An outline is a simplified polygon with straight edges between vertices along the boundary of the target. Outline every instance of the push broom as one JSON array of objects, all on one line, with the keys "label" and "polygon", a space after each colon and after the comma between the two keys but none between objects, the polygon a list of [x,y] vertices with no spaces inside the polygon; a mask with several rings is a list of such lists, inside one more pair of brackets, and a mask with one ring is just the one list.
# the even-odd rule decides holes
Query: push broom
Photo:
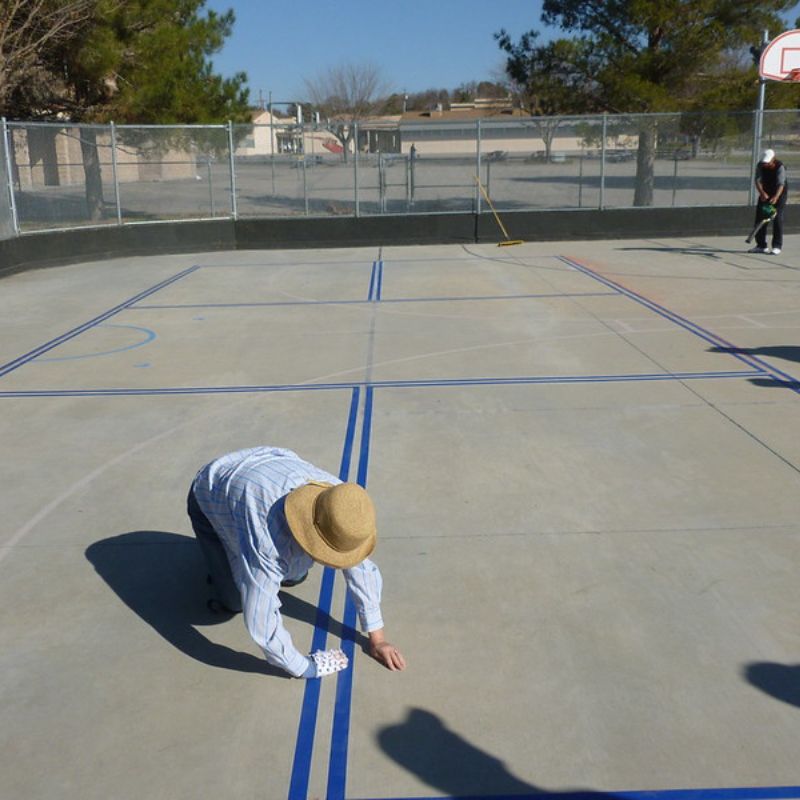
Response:
[{"label": "push broom", "polygon": [[493,215],[505,238],[506,239],[498,243],[498,247],[509,246],[524,244],[523,240],[511,240],[509,234],[496,211],[485,189],[477,176],[474,177],[484,198],[492,211]]}]

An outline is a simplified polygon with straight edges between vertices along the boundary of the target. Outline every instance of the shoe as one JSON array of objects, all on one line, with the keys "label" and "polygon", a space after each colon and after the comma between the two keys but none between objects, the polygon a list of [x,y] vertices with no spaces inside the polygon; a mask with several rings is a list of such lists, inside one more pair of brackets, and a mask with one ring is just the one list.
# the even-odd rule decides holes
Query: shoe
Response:
[{"label": "shoe", "polygon": [[293,580],[286,579],[288,580],[281,581],[280,586],[283,588],[290,588],[298,585],[302,583],[306,580],[308,576],[308,572],[307,572],[297,579]]},{"label": "shoe", "polygon": [[773,255],[779,255],[781,252],[781,248],[772,248],[771,253]]},{"label": "shoe", "polygon": [[747,251],[750,253],[755,253],[770,254],[771,252],[769,248],[765,247],[756,246]]}]

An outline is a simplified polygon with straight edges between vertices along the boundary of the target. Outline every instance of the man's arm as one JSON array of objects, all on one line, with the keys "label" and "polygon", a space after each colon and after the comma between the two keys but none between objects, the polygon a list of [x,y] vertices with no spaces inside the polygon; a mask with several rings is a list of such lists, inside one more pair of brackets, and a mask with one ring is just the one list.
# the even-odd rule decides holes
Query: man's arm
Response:
[{"label": "man's arm", "polygon": [[252,571],[246,566],[242,593],[243,613],[246,626],[253,640],[262,648],[267,662],[284,670],[294,677],[301,677],[308,671],[311,663],[308,658],[297,650],[283,624],[279,610],[281,605],[278,595],[281,578],[272,576],[265,570]]},{"label": "man's arm", "polygon": [[367,634],[370,642],[370,653],[377,661],[393,671],[402,670],[406,665],[405,659],[397,649],[385,639],[383,621],[380,608],[382,585],[382,576],[376,564],[368,559],[352,568],[343,570],[344,577],[356,607],[361,630]]},{"label": "man's arm", "polygon": [[777,204],[785,189],[786,174],[785,167],[781,166],[778,170],[777,178],[778,186],[777,190],[773,197],[769,199],[769,202],[773,204]]}]

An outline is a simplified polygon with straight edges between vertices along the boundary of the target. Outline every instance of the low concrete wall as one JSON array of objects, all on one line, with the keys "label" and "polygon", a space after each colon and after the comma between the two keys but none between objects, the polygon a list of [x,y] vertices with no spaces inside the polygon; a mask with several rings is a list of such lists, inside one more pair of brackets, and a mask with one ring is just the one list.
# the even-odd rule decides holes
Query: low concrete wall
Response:
[{"label": "low concrete wall", "polygon": [[236,249],[234,221],[230,220],[208,220],[210,221],[112,226],[30,234],[0,241],[0,276],[23,269],[129,256],[185,253]]},{"label": "low concrete wall", "polygon": [[[504,238],[495,218],[490,212],[480,214],[402,215],[394,216],[224,220],[144,224],[80,229],[72,231],[29,234],[0,241],[0,276],[23,269],[135,255],[151,255],[245,249],[279,249],[452,243],[499,242]],[[744,238],[752,226],[754,210],[746,206],[728,207],[662,208],[505,212],[500,217],[511,239],[546,241],[735,235]],[[790,207],[787,214],[786,233],[800,233],[800,215],[794,216]]]}]

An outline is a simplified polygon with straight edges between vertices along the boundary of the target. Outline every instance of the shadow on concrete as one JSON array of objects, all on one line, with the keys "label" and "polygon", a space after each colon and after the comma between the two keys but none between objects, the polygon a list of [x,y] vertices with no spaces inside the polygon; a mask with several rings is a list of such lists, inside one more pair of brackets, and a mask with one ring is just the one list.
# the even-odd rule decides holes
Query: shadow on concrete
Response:
[{"label": "shadow on concrete", "polygon": [[542,789],[513,775],[500,759],[476,747],[448,728],[437,715],[419,708],[410,708],[403,723],[382,728],[377,735],[378,742],[383,751],[401,766],[449,798],[465,800],[484,796],[493,800],[504,798],[543,798],[549,796],[571,800],[612,798],[616,795],[586,790],[555,792]]},{"label": "shadow on concrete", "polygon": [[769,662],[755,662],[749,664],[742,670],[747,681],[767,694],[781,701],[800,708],[800,664],[786,665]]},{"label": "shadow on concrete", "polygon": [[[207,604],[211,595],[205,579],[206,571],[200,550],[194,538],[162,531],[134,531],[100,540],[87,548],[86,555],[98,574],[126,605],[169,642],[186,655],[210,666],[237,671],[249,672],[288,678],[286,673],[268,664],[262,656],[237,651],[211,641],[195,628],[228,622],[234,615],[210,611]],[[324,612],[319,612],[316,606],[286,592],[281,592],[282,614],[312,625],[323,624],[331,634],[338,637],[348,635],[366,649],[368,638],[336,621]]]},{"label": "shadow on concrete", "polygon": [[693,255],[702,256],[710,258],[718,258],[722,255],[729,254],[736,254],[741,255],[746,253],[747,248],[737,249],[727,249],[699,246],[674,246],[670,247],[666,246],[628,246],[615,248],[621,251],[634,251],[657,252],[672,253],[680,255]]},{"label": "shadow on concrete", "polygon": [[[747,179],[737,176],[724,176],[696,175],[686,176],[654,175],[654,190],[671,191],[674,187],[675,191],[724,191],[746,193],[749,184]],[[523,183],[546,184],[581,184],[586,188],[599,188],[602,180],[599,175],[585,174],[581,177],[577,175],[560,175],[518,176],[510,178],[511,181]],[[635,185],[635,175],[632,170],[630,174],[622,175],[605,175],[602,181],[605,189],[633,189]]]},{"label": "shadow on concrete", "polygon": [[800,362],[800,346],[777,346],[767,346],[748,348],[731,346],[729,347],[715,347],[709,348],[708,352],[731,354],[753,355],[758,356],[772,357],[795,362]]},{"label": "shadow on concrete", "polygon": [[800,393],[800,381],[788,380],[784,381],[776,378],[754,378],[749,380],[750,383],[761,388],[787,389],[796,392]]}]

